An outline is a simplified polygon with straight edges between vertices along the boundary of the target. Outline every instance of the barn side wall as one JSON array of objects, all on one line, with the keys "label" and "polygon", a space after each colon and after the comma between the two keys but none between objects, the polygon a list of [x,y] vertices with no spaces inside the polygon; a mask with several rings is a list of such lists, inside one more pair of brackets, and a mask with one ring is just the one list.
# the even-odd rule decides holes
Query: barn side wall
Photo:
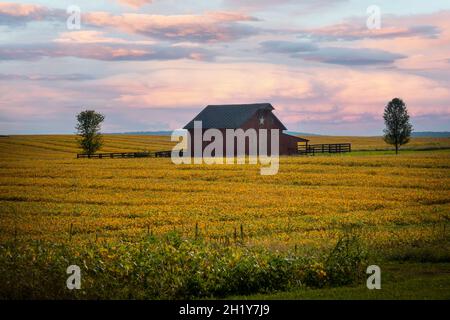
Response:
[{"label": "barn side wall", "polygon": [[[298,140],[297,138],[280,132],[279,155],[292,155],[297,153],[298,144]],[[194,144],[194,134],[193,129],[189,130],[191,139],[188,143],[191,147],[191,156],[193,156]],[[268,130],[267,135],[267,150],[270,155],[271,153],[271,141],[270,130]],[[249,155],[250,153],[248,138],[246,138],[245,149],[245,155]],[[238,150],[237,139],[235,139],[233,154],[238,157]],[[202,141],[202,151],[212,142],[208,142]],[[224,140],[223,151],[224,157],[227,153],[226,144]],[[221,129],[222,134],[225,139],[226,136],[226,129]],[[207,130],[203,130],[203,134],[204,132]],[[259,140],[258,145],[259,147]]]}]

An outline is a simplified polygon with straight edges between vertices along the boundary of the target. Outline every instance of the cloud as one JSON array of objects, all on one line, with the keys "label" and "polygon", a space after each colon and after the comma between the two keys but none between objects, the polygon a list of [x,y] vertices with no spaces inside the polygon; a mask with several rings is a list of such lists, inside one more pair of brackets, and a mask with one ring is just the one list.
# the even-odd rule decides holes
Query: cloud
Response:
[{"label": "cloud", "polygon": [[115,15],[105,12],[96,12],[84,14],[84,21],[89,25],[102,28],[107,27],[133,34],[137,34],[161,40],[189,41],[194,42],[215,42],[219,41],[228,42],[260,33],[258,29],[242,22],[253,22],[259,20],[255,18],[244,14],[231,12],[210,12],[200,15],[153,15],[128,13],[120,15]]},{"label": "cloud", "polygon": [[118,0],[116,1],[122,4],[135,8],[139,8],[147,4],[149,4],[153,2],[153,0]]},{"label": "cloud", "polygon": [[271,41],[265,41],[260,44],[263,52],[286,54],[293,58],[301,58],[305,60],[331,64],[351,66],[373,65],[390,64],[396,61],[407,57],[401,54],[391,53],[383,50],[366,48],[354,48],[332,47],[320,47],[310,42]]},{"label": "cloud", "polygon": [[450,10],[443,10],[427,14],[401,15],[383,14],[380,29],[369,29],[366,25],[366,16],[355,17],[344,19],[342,23],[335,24],[316,28],[299,30],[299,37],[316,41],[347,41],[370,40],[395,40],[401,38],[409,40],[415,40],[415,38],[424,39],[436,39],[448,32],[448,22],[450,18]]},{"label": "cloud", "polygon": [[441,32],[438,27],[431,25],[420,25],[403,27],[385,26],[379,29],[370,30],[365,25],[365,21],[354,21],[345,23],[328,26],[320,28],[301,31],[298,37],[319,41],[336,41],[340,40],[347,41],[351,41],[360,40],[368,38],[375,39],[384,39],[404,37],[415,37],[436,38]]},{"label": "cloud", "polygon": [[[443,74],[450,72],[448,64],[444,61],[449,58],[450,46],[450,11],[446,10],[428,14],[405,16],[400,16],[388,19],[389,24],[396,23],[397,27],[405,28],[412,27],[423,31],[427,29],[420,26],[433,26],[440,31],[437,35],[422,36],[382,38],[367,38],[360,40],[357,44],[362,47],[377,49],[382,49],[389,48],[389,51],[407,55],[409,57],[396,62],[396,67],[409,72],[420,72],[434,78],[438,77],[443,80],[449,77]],[[437,76],[438,73],[442,73],[442,76]]]},{"label": "cloud", "polygon": [[[140,73],[131,73],[108,77],[89,82],[89,91],[83,86],[60,86],[53,84],[46,86],[41,83],[31,82],[20,86],[9,84],[0,87],[0,93],[5,99],[4,106],[13,115],[25,112],[31,116],[39,113],[39,105],[51,105],[54,111],[62,109],[67,113],[75,113],[73,105],[78,101],[88,102],[92,107],[117,116],[117,124],[124,124],[119,119],[138,115],[145,115],[149,126],[153,122],[161,122],[176,118],[176,122],[172,123],[172,128],[183,125],[207,103],[220,103],[270,101],[275,105],[277,114],[289,128],[302,129],[310,123],[323,124],[323,132],[329,132],[336,128],[344,130],[346,126],[362,126],[379,121],[381,126],[383,108],[386,102],[395,96],[403,96],[413,117],[431,117],[435,115],[449,115],[450,111],[444,104],[450,97],[449,89],[435,82],[416,76],[407,76],[395,71],[350,71],[342,68],[334,70],[334,77],[330,77],[328,67],[310,69],[273,66],[265,64],[228,64],[214,65],[208,64],[194,65],[186,61],[176,61],[171,68],[161,68],[161,64]],[[27,96],[18,94],[25,88]],[[132,121],[129,128],[123,128],[129,131],[134,127]],[[105,110],[104,101],[108,101],[108,108]],[[143,119],[136,118],[136,124]],[[205,91],[209,95],[205,101]],[[368,132],[362,127],[361,132]]]},{"label": "cloud", "polygon": [[263,52],[276,53],[283,53],[292,54],[302,52],[314,51],[318,49],[316,45],[310,42],[299,42],[281,41],[274,40],[270,41],[265,41],[260,43]]},{"label": "cloud", "polygon": [[[82,24],[99,28],[109,28],[132,34],[137,34],[156,39],[172,41],[207,42],[228,42],[258,34],[261,30],[247,23],[259,21],[257,18],[238,12],[217,11],[200,14],[156,15],[137,13],[126,13],[117,15],[106,12],[87,12],[82,14]],[[0,25],[16,26],[25,24],[34,21],[43,21],[58,20],[64,23],[68,14],[62,9],[50,9],[39,5],[8,3],[0,3]],[[143,1],[129,1],[137,4]]]},{"label": "cloud", "polygon": [[5,3],[0,3],[0,25],[10,25],[8,26],[22,25],[32,21],[39,21],[57,19],[63,16],[66,13],[62,10],[56,9],[50,9],[43,6],[31,4]]},{"label": "cloud", "polygon": [[[126,66],[127,72],[99,78],[85,83],[72,81],[61,84],[57,81],[50,82],[40,81],[4,81],[0,87],[0,115],[7,115],[23,127],[27,127],[21,119],[30,119],[39,125],[39,116],[45,115],[45,130],[55,129],[62,120],[67,126],[61,130],[70,129],[74,114],[85,104],[116,119],[113,125],[121,126],[121,130],[130,131],[157,123],[170,123],[170,128],[176,128],[185,124],[207,104],[238,103],[268,101],[274,104],[276,113],[290,130],[320,130],[324,133],[380,133],[382,126],[382,112],[387,101],[398,95],[405,99],[414,122],[418,119],[423,122],[440,117],[448,122],[449,112],[450,88],[446,85],[423,77],[402,73],[396,69],[385,70],[373,69],[363,70],[343,68],[334,68],[330,77],[330,66],[318,66],[304,65],[295,67],[255,63],[226,63],[216,64],[177,60],[168,65],[161,61],[155,61],[150,64],[140,64],[139,70],[131,68],[132,62]],[[9,124],[10,130],[17,130]],[[444,126],[442,119],[438,125]],[[27,128],[42,128],[31,126]]]},{"label": "cloud", "polygon": [[[370,31],[365,27],[365,17],[342,20],[343,10],[323,17],[321,13],[295,22],[295,26],[318,26],[331,19],[344,23],[310,29],[292,27],[287,31],[294,14],[309,14],[320,6],[331,5],[332,1],[268,0],[249,1],[223,0],[239,9],[227,7],[232,12],[208,12],[201,14],[167,14],[171,12],[185,12],[187,4],[159,5],[148,9],[163,10],[164,14],[146,14],[118,13],[120,8],[113,6],[118,11],[82,13],[82,30],[69,32],[65,28],[66,12],[35,5],[0,3],[0,25],[20,26],[32,21],[51,21],[45,25],[29,25],[26,30],[12,28],[1,38],[7,41],[0,44],[0,118],[12,121],[0,123],[1,130],[56,131],[72,130],[73,115],[78,111],[80,102],[108,115],[109,125],[124,131],[143,130],[154,123],[167,124],[174,128],[184,125],[206,104],[237,103],[268,101],[274,104],[277,114],[290,129],[305,131],[319,129],[326,133],[356,133],[381,132],[383,107],[392,97],[401,96],[406,100],[413,120],[448,129],[450,90],[450,55],[450,11],[444,11],[424,15],[392,16],[383,14],[382,29]],[[239,4],[266,9],[261,16],[269,19],[261,22]],[[211,8],[222,2],[213,1],[195,8]],[[92,75],[77,74],[87,69]],[[117,0],[102,3],[116,4]],[[221,57],[212,63],[219,52]],[[373,66],[364,69],[357,66]]]},{"label": "cloud", "polygon": [[324,8],[325,7],[334,7],[342,3],[348,2],[348,0],[317,0],[313,1],[303,0],[223,0],[225,5],[234,8],[238,8],[242,10],[256,10],[254,11],[264,10],[271,7],[276,7],[288,5],[293,5],[303,13],[306,14],[311,13]]},{"label": "cloud", "polygon": [[54,44],[39,45],[5,46],[0,46],[0,60],[37,60],[46,57],[58,58],[65,57],[72,57],[105,61],[137,61],[160,60],[193,59],[191,60],[211,60],[213,56],[212,52],[199,48],[193,48],[163,46],[119,46],[99,44],[80,45],[74,44],[66,44],[62,45]]},{"label": "cloud", "polygon": [[30,75],[8,74],[0,74],[0,81],[38,81],[36,82],[45,81],[80,81],[93,80],[97,78],[91,75],[83,74],[73,74],[51,75],[43,75],[35,74]]},{"label": "cloud", "polygon": [[[114,91],[117,97],[111,101],[124,106],[138,108],[165,108],[169,109],[200,108],[206,104],[242,103],[260,101],[272,101],[277,110],[288,123],[293,123],[298,116],[309,116],[312,120],[327,116],[331,119],[344,119],[348,122],[364,114],[370,114],[381,118],[385,103],[396,96],[404,97],[413,115],[450,113],[450,109],[445,104],[450,98],[450,89],[444,84],[420,76],[406,75],[394,69],[388,70],[370,69],[364,70],[341,68],[334,69],[332,78],[328,66],[315,67],[309,66],[297,67],[250,63],[212,65],[204,63],[194,65],[185,61],[177,61],[173,68],[151,69],[152,77],[147,77],[145,71],[142,75],[132,74],[103,78],[99,82],[106,91]],[[204,92],[208,92],[207,99]]]},{"label": "cloud", "polygon": [[396,60],[406,58],[406,56],[378,49],[356,48],[326,47],[313,52],[297,54],[293,55],[293,57],[299,57],[306,60],[332,64],[351,66],[373,65],[390,64],[396,61]]},{"label": "cloud", "polygon": [[54,42],[72,44],[76,43],[83,44],[101,43],[114,44],[126,44],[149,45],[154,45],[156,41],[146,40],[133,40],[125,39],[117,37],[106,36],[105,33],[106,32],[94,30],[85,30],[81,31],[77,31],[65,32],[60,34],[57,39],[54,39]]}]

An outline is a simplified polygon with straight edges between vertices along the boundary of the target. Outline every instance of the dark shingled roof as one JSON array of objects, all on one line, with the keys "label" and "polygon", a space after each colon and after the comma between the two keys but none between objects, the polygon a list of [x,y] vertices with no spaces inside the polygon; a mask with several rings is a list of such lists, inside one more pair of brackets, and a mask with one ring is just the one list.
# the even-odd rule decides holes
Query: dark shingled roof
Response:
[{"label": "dark shingled roof", "polygon": [[202,127],[206,129],[210,128],[225,129],[230,129],[239,128],[259,110],[267,110],[271,111],[274,110],[273,106],[269,103],[260,103],[256,104],[247,104],[225,105],[209,105],[204,109],[191,121],[183,129],[194,129],[194,121],[202,121]]}]

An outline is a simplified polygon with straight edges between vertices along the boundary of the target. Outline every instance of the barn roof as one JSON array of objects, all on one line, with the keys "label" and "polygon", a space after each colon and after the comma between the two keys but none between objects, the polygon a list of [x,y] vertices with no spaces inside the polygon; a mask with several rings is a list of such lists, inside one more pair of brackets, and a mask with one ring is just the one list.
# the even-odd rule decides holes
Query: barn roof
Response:
[{"label": "barn roof", "polygon": [[[209,105],[205,108],[191,121],[183,129],[194,129],[194,121],[202,121],[202,127],[208,129],[208,128],[227,129],[239,128],[258,111],[263,110],[267,110],[271,111],[274,110],[273,106],[269,103],[259,103],[255,104],[246,104],[224,105]],[[283,130],[287,129],[283,126]]]},{"label": "barn roof", "polygon": [[283,132],[283,135],[289,137],[290,139],[294,139],[299,142],[308,142],[311,140],[306,139],[296,136],[295,136],[288,134],[284,134]]}]

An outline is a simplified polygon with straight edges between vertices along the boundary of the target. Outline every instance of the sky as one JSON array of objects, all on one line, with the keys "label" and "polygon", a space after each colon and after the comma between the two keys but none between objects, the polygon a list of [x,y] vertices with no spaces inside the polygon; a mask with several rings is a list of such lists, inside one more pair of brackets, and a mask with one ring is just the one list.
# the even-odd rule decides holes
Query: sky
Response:
[{"label": "sky", "polygon": [[[400,97],[406,102],[415,131],[450,131],[450,0],[399,0],[395,1],[335,0],[103,0],[90,1],[78,0],[0,2],[0,134],[26,134],[75,133],[75,115],[84,109],[95,110],[106,116],[102,132],[119,132],[172,130],[182,127],[207,105],[270,102],[275,108],[275,113],[290,131],[335,135],[382,135],[384,106],[394,97]],[[80,24],[76,18],[72,6],[80,10]]]}]

